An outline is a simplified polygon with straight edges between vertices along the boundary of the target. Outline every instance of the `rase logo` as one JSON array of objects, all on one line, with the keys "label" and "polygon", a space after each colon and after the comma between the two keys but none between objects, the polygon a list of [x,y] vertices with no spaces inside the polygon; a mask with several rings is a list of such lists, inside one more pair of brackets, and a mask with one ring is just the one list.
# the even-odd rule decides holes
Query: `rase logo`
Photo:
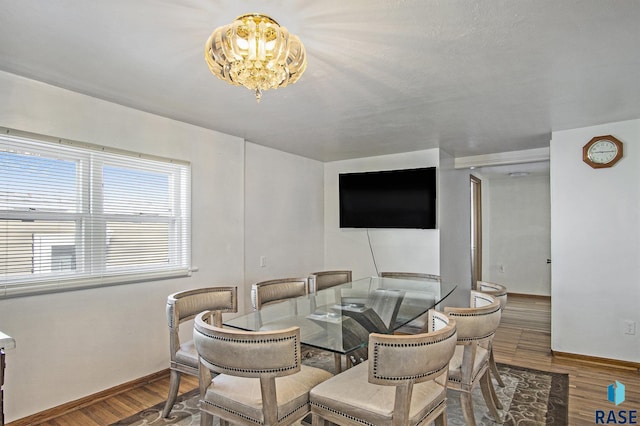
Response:
[{"label": "rase logo", "polygon": [[617,406],[625,400],[625,386],[621,383],[615,380],[615,384],[610,384],[608,387],[608,400],[613,403]]},{"label": "rase logo", "polygon": [[[638,415],[637,410],[596,410],[595,415],[595,424],[628,424],[633,425],[638,424]],[[615,384],[610,384],[607,389],[607,399],[609,401],[617,406],[625,401],[625,386],[621,383],[615,380]]]}]

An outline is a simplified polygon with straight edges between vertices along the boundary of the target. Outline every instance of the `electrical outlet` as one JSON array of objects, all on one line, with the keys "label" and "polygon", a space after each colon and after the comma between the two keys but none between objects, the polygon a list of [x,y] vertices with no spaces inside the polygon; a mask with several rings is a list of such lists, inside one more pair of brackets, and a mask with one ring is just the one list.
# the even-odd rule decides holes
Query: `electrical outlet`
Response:
[{"label": "electrical outlet", "polygon": [[260,267],[266,267],[267,263],[266,260],[266,256],[260,256]]},{"label": "electrical outlet", "polygon": [[500,273],[505,273],[505,268],[504,264],[499,264],[498,267]]},{"label": "electrical outlet", "polygon": [[631,320],[626,320],[623,322],[624,334],[629,335],[635,335],[636,333],[636,322]]}]

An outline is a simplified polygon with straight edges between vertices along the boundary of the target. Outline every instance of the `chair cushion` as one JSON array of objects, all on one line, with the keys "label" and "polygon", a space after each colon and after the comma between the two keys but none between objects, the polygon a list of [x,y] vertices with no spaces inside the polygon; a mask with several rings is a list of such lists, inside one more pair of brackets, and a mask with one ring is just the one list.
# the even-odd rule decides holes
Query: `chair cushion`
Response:
[{"label": "chair cushion", "polygon": [[[457,345],[453,356],[449,364],[449,380],[457,382],[462,382],[462,366],[464,349],[465,345]],[[472,377],[472,380],[475,380],[478,373],[484,364],[488,363],[489,352],[485,348],[478,346],[476,350],[476,356],[474,362]]]},{"label": "chair cushion", "polygon": [[[205,396],[203,410],[213,413],[220,412],[228,412],[260,424],[264,422],[262,410],[262,402],[260,386],[260,380],[256,378],[237,377],[224,374],[219,374],[208,388]],[[330,378],[332,374],[322,369],[303,365],[298,373],[287,376],[276,378],[276,388],[279,420],[295,413],[302,408],[302,413],[308,413],[309,389]]]},{"label": "chair cushion", "polygon": [[[378,426],[391,425],[396,387],[371,384],[368,380],[368,360],[347,370],[320,384],[311,390],[310,397],[312,412],[316,409],[327,410],[351,419],[359,419],[364,423]],[[411,402],[409,424],[415,424],[444,403],[446,395],[445,387],[433,381],[414,384]]]},{"label": "chair cushion", "polygon": [[195,368],[198,368],[199,359],[198,358],[198,354],[195,345],[193,341],[189,341],[181,344],[179,349],[176,353],[175,359],[177,363],[188,365]]}]

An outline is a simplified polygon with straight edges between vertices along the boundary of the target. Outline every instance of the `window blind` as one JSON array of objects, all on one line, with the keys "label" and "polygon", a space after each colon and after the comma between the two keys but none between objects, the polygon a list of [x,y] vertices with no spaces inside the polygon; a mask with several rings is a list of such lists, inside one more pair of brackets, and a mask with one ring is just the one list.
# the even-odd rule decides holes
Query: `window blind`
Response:
[{"label": "window blind", "polygon": [[46,292],[175,277],[188,275],[190,270],[190,164],[180,161],[148,156],[76,142],[59,140],[52,141],[6,132],[0,138],[0,298]]}]

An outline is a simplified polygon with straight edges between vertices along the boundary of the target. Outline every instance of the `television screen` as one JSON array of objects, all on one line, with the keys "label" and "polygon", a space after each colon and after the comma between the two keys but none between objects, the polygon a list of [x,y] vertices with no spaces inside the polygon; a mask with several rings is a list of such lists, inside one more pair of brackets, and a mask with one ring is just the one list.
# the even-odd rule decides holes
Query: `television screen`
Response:
[{"label": "television screen", "polygon": [[436,167],[425,168],[339,174],[339,185],[340,228],[399,228],[436,229]]}]

